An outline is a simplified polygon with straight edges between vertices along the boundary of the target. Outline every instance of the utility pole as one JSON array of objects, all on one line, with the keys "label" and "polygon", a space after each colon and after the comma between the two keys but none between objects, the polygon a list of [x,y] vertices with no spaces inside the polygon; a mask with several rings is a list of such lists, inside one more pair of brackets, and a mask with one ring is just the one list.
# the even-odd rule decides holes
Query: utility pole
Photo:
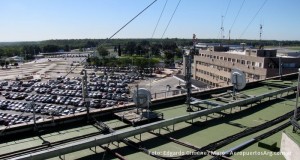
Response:
[{"label": "utility pole", "polygon": [[89,122],[89,116],[90,118],[89,111],[90,113],[89,108],[89,101],[87,101],[87,72],[88,71],[84,70],[83,69],[84,75],[82,79],[82,95],[85,107],[86,107],[87,111],[87,122]]},{"label": "utility pole", "polygon": [[260,25],[260,41],[261,43],[262,31],[263,27],[261,23]]},{"label": "utility pole", "polygon": [[37,129],[36,120],[36,116],[35,118],[36,113],[35,108],[35,104],[33,100],[32,102],[28,104],[31,109],[32,107],[33,111],[33,115],[34,129],[33,127],[34,131],[37,131],[38,127]]},{"label": "utility pole", "polygon": [[279,74],[281,80],[282,78],[282,66],[281,57],[279,57],[279,66],[278,64],[279,70]]},{"label": "utility pole", "polygon": [[260,45],[260,49],[263,49],[263,46],[261,40],[262,35],[262,31],[263,27],[261,23],[260,25],[260,37],[259,41]]},{"label": "utility pole", "polygon": [[224,29],[223,25],[224,17],[222,14],[221,21],[221,29],[220,27],[221,31],[221,45],[222,45],[224,37]]},{"label": "utility pole", "polygon": [[140,105],[139,103],[140,103],[139,91],[139,87],[140,86],[136,85],[136,96],[137,94],[136,98],[137,104],[136,102],[137,109],[137,113],[139,113],[139,109]]},{"label": "utility pole", "polygon": [[189,54],[190,55],[185,55],[185,65],[187,65],[183,67],[185,67],[185,77],[186,85],[187,95],[186,100],[187,108],[187,112],[193,111],[192,110],[190,106],[191,96],[191,55]]},{"label": "utility pole", "polygon": [[[186,111],[191,113],[192,109],[190,105],[191,99],[191,65],[192,61],[191,54],[189,54],[184,56],[185,64],[184,68],[185,70],[185,80],[187,93],[186,100],[187,107]],[[196,41],[196,36],[197,35],[193,34],[193,50],[195,55],[196,51],[196,47],[195,49]]]}]

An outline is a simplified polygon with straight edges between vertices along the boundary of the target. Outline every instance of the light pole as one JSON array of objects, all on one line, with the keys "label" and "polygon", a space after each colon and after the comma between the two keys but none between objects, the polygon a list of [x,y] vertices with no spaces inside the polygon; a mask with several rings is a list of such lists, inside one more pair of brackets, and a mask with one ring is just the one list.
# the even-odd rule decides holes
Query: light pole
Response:
[{"label": "light pole", "polygon": [[[297,116],[298,102],[299,96],[299,92],[300,88],[298,87],[300,87],[299,83],[300,79],[300,67],[298,70],[299,73],[298,74],[297,88],[296,101],[295,107],[293,120],[294,119],[296,122]],[[294,125],[293,127],[293,131],[296,131],[296,129]]]},{"label": "light pole", "polygon": [[281,80],[282,78],[282,68],[281,57],[279,57],[279,67],[278,65],[279,69],[279,74]]}]

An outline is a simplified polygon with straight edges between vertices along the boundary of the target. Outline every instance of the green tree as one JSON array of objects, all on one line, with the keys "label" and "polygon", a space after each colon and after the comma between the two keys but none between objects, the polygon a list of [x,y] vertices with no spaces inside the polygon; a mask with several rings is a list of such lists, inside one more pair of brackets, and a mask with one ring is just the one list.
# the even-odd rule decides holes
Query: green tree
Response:
[{"label": "green tree", "polygon": [[164,54],[164,61],[167,67],[173,66],[171,65],[174,64],[174,58],[175,54],[171,51],[167,50],[169,51],[165,51]]},{"label": "green tree", "polygon": [[46,52],[56,52],[60,50],[60,47],[56,45],[47,45],[43,47],[43,51]]},{"label": "green tree", "polygon": [[106,49],[102,46],[98,46],[97,49],[98,53],[101,58],[106,58],[109,54],[108,50]]},{"label": "green tree", "polygon": [[3,57],[5,53],[3,49],[1,47],[0,49],[0,58],[2,58],[2,55]]},{"label": "green tree", "polygon": [[10,65],[9,61],[5,61],[5,67],[8,68],[9,63]]},{"label": "green tree", "polygon": [[64,51],[69,52],[70,50],[70,49],[69,45],[65,45],[64,50]]},{"label": "green tree", "polygon": [[106,59],[109,54],[108,50],[106,49],[102,46],[98,46],[97,49],[97,50],[102,62],[101,64],[104,65],[106,64]]},{"label": "green tree", "polygon": [[2,70],[5,65],[5,61],[1,60],[0,63],[0,64],[2,68]]},{"label": "green tree", "polygon": [[118,48],[118,56],[120,57],[122,53],[121,52],[121,47],[119,43]]},{"label": "green tree", "polygon": [[160,50],[162,47],[162,45],[160,44],[154,44],[152,45],[151,46],[151,51],[152,55],[154,55],[158,56],[160,52]]},{"label": "green tree", "polygon": [[125,48],[127,55],[128,53],[132,56],[135,52],[136,48],[136,42],[132,41],[131,41],[127,43]]}]

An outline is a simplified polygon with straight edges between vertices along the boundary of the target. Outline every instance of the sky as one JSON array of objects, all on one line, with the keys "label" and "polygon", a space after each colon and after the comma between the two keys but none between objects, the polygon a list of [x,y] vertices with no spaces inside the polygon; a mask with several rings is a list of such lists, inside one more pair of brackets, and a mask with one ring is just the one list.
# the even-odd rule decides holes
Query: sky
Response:
[{"label": "sky", "polygon": [[[263,27],[262,32],[262,39],[271,40],[300,40],[300,0],[193,0],[181,0],[172,20],[163,37],[164,31],[179,1],[180,0],[168,0],[164,11],[153,38],[191,38],[194,33],[198,39],[216,39],[221,38],[221,24],[223,15],[224,38],[228,40],[229,34],[229,30],[231,29],[230,39],[259,39],[260,31],[260,23]],[[36,41],[52,39],[98,39],[107,38],[111,36],[120,28],[152,2],[154,0],[0,0],[0,42],[27,41]],[[112,38],[152,38],[152,34],[159,18],[166,0],[157,0],[154,4],[117,34]]]}]

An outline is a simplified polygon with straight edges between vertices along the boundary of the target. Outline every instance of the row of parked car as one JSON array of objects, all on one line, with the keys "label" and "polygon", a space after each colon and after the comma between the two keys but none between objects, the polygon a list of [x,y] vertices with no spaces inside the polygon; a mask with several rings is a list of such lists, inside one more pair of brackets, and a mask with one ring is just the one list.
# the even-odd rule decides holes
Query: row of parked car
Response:
[{"label": "row of parked car", "polygon": [[88,55],[84,54],[63,54],[65,55],[60,55],[48,56],[48,58],[63,58],[70,57],[68,58],[77,57],[88,57]]},{"label": "row of parked car", "polygon": [[85,107],[69,108],[65,106],[59,106],[51,104],[39,104],[35,103],[32,107],[29,103],[12,101],[2,100],[0,100],[0,109],[3,110],[11,110],[19,112],[22,112],[33,113],[33,112],[45,115],[49,115],[60,116],[73,114],[86,111],[86,109]]},{"label": "row of parked car", "polygon": [[23,93],[15,93],[11,92],[13,93],[5,92],[7,93],[3,93],[3,97],[5,97],[7,99],[20,100],[24,100],[28,95],[29,94]]},{"label": "row of parked car", "polygon": [[25,98],[26,101],[31,101],[43,103],[59,104],[64,105],[72,105],[78,107],[76,106],[81,107],[85,106],[83,101],[82,98],[64,96],[48,95],[30,95]]},{"label": "row of parked car", "polygon": [[[0,113],[0,125],[4,125],[6,126],[11,125],[31,122],[33,121],[33,117],[31,116],[23,116],[14,114],[4,113]],[[36,121],[40,121],[43,119],[39,116],[35,117]]]},{"label": "row of parked car", "polygon": [[159,70],[163,70],[163,68],[157,67],[152,67],[148,68],[138,69],[135,67],[111,67],[93,66],[85,65],[84,68],[89,69],[94,69],[95,71],[108,72],[120,72],[124,73],[129,72],[136,72],[138,71],[140,73],[153,73],[155,71]]}]

